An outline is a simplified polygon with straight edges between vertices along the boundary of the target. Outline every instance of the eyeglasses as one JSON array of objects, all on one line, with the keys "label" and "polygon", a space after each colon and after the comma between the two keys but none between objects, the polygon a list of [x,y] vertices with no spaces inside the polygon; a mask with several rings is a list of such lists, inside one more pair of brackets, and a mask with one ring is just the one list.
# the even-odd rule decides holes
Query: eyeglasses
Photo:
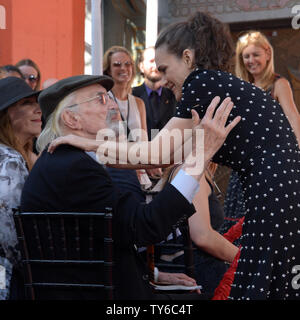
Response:
[{"label": "eyeglasses", "polygon": [[66,107],[69,108],[74,107],[81,104],[92,101],[98,99],[101,104],[103,105],[107,105],[109,101],[114,101],[113,99],[108,93],[104,92],[100,92],[94,97],[89,99],[72,105]]},{"label": "eyeglasses", "polygon": [[38,76],[34,76],[32,73],[31,75],[25,76],[23,76],[24,80],[27,80],[31,82],[36,82],[38,80]]},{"label": "eyeglasses", "polygon": [[132,66],[132,62],[130,61],[126,61],[123,63],[119,61],[115,61],[117,62],[113,62],[113,66],[118,68],[122,66],[123,64],[125,67],[129,67]]}]

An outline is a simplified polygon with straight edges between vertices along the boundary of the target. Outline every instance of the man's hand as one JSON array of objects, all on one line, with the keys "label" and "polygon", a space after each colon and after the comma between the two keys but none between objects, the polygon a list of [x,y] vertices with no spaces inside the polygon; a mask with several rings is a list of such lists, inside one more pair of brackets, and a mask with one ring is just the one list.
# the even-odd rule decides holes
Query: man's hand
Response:
[{"label": "man's hand", "polygon": [[[226,122],[233,107],[230,97],[225,99],[217,109],[217,106],[220,101],[220,97],[215,97],[207,109],[205,115],[201,121],[198,114],[195,110],[192,110],[193,131],[192,142],[192,150],[186,159],[182,167],[187,173],[194,176],[198,180],[199,180],[210,160],[223,144],[230,131],[237,125],[241,118],[239,115],[230,123],[226,126]],[[198,139],[203,133],[203,139]],[[199,129],[203,130],[199,135]]]},{"label": "man's hand", "polygon": [[[173,273],[163,272],[159,271],[158,276],[158,282],[159,282],[172,285],[194,286],[197,286],[196,280],[190,277],[185,274],[181,273]],[[199,289],[195,290],[200,294],[201,293]]]},{"label": "man's hand", "polygon": [[220,101],[220,97],[215,97],[207,109],[205,114],[200,123],[199,114],[194,110],[192,110],[193,118],[193,130],[204,129],[204,146],[205,160],[210,160],[223,144],[229,133],[237,124],[241,119],[239,115],[231,122],[225,127],[227,120],[234,105],[229,97],[223,100],[223,101],[216,111],[215,110],[217,106]]}]

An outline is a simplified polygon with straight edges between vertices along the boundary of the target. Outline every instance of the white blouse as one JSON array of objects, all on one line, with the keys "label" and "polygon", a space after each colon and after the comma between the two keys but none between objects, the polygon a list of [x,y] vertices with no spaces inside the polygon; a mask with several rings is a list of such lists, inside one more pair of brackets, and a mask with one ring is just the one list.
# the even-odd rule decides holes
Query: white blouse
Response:
[{"label": "white blouse", "polygon": [[141,116],[139,110],[137,106],[136,100],[134,96],[130,94],[128,94],[128,99],[126,100],[119,100],[118,98],[114,97],[114,98],[118,105],[121,114],[124,121],[127,121],[127,125],[130,131],[130,133],[129,140],[138,141],[142,140],[143,134],[142,136]]}]

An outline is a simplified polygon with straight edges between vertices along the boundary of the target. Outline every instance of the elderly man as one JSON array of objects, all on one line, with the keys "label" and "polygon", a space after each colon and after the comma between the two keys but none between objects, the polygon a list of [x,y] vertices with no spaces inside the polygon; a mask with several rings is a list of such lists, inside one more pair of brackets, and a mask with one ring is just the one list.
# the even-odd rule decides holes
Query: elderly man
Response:
[{"label": "elderly man", "polygon": [[[114,277],[117,299],[152,299],[153,295],[147,276],[147,269],[137,252],[137,246],[143,246],[159,242],[169,234],[172,226],[184,215],[191,216],[195,211],[192,201],[193,195],[197,192],[199,180],[203,172],[203,168],[199,168],[192,162],[185,164],[171,184],[167,184],[163,191],[150,203],[146,205],[140,204],[131,193],[120,193],[113,184],[105,168],[87,153],[76,147],[62,144],[51,154],[44,149],[33,168],[24,186],[21,203],[21,210],[35,212],[45,211],[80,212],[100,212],[106,207],[112,207],[114,211],[114,237],[116,269]],[[112,79],[105,76],[94,76],[82,75],[61,80],[43,91],[39,97],[39,102],[44,116],[47,120],[46,125],[38,140],[38,146],[45,148],[54,138],[69,135],[95,140],[98,131],[107,127],[107,119],[113,120],[111,114],[117,117],[117,113],[113,112],[117,107],[107,94],[113,85]],[[213,143],[205,149],[205,165],[209,160],[221,145],[225,138],[224,132],[217,122],[222,120],[219,110],[226,112],[225,119],[229,113],[222,105],[217,111],[215,118],[208,117],[212,124],[205,134],[205,142],[212,138]],[[191,168],[196,170],[193,177],[183,171]],[[76,274],[80,278],[84,278],[85,274]],[[80,295],[76,298],[85,298]]]}]

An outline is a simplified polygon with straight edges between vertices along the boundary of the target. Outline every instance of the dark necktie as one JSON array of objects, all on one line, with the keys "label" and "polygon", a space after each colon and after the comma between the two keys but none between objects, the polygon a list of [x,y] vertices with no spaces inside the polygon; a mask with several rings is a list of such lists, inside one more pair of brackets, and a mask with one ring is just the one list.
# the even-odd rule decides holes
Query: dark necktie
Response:
[{"label": "dark necktie", "polygon": [[156,124],[159,120],[159,97],[157,92],[156,91],[152,91],[149,98],[152,114],[152,116],[154,124]]}]

